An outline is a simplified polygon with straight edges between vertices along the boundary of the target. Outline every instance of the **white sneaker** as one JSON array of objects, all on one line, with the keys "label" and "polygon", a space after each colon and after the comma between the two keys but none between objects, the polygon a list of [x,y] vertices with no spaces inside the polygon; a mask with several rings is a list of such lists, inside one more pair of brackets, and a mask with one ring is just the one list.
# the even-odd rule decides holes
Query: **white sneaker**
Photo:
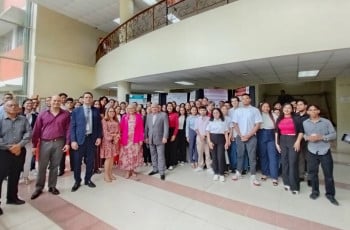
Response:
[{"label": "white sneaker", "polygon": [[212,174],[214,174],[214,172],[212,168],[208,168],[210,169],[207,169],[207,173]]},{"label": "white sneaker", "polygon": [[167,169],[172,170],[174,169],[173,166],[168,166],[170,167]]},{"label": "white sneaker", "polygon": [[290,190],[290,186],[286,185],[284,185],[284,189],[285,191],[289,191]]},{"label": "white sneaker", "polygon": [[199,167],[198,167],[193,170],[196,172],[202,172],[203,170],[203,168]]},{"label": "white sneaker", "polygon": [[260,186],[262,184],[257,180],[255,175],[251,175],[251,176],[250,180],[251,178],[251,183],[256,186]]},{"label": "white sneaker", "polygon": [[241,172],[240,174],[237,170],[236,173],[232,176],[232,180],[236,180],[235,181],[242,178]]},{"label": "white sneaker", "polygon": [[185,163],[184,162],[180,162],[179,164],[180,166],[184,166]]},{"label": "white sneaker", "polygon": [[219,178],[220,182],[225,182],[225,177],[224,176],[220,176]]},{"label": "white sneaker", "polygon": [[214,181],[218,181],[219,177],[218,175],[214,175],[213,179]]}]

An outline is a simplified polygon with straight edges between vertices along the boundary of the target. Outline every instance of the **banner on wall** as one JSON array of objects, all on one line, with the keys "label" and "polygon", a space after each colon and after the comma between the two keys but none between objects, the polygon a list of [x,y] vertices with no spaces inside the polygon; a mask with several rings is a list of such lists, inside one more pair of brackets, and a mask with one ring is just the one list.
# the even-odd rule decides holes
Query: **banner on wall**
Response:
[{"label": "banner on wall", "polygon": [[187,93],[168,93],[167,96],[167,102],[171,102],[174,101],[178,104],[185,103],[187,102]]},{"label": "banner on wall", "polygon": [[136,104],[141,104],[146,105],[147,101],[147,94],[130,94],[129,97],[129,102],[130,104],[134,102],[138,103]]},{"label": "banner on wall", "polygon": [[235,96],[238,96],[239,97],[246,93],[249,94],[249,88],[250,90],[249,86],[245,86],[247,87],[243,87],[235,89]]},{"label": "banner on wall", "polygon": [[190,97],[189,101],[195,101],[196,99],[196,91],[192,91],[191,93],[190,91]]},{"label": "banner on wall", "polygon": [[227,89],[204,89],[204,97],[208,98],[209,102],[210,101],[216,102],[214,103],[217,104],[221,101],[227,101],[228,99],[228,93]]},{"label": "banner on wall", "polygon": [[159,101],[159,94],[158,93],[156,94],[152,94],[151,96],[151,100],[152,104],[155,103],[157,103],[158,105]]}]

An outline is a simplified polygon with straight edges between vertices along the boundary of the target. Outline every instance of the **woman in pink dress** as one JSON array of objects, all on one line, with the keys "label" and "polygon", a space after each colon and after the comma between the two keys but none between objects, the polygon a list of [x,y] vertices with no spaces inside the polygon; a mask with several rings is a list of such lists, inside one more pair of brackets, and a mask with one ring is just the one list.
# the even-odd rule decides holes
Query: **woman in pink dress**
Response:
[{"label": "woman in pink dress", "polygon": [[118,121],[116,117],[116,113],[114,108],[110,107],[106,111],[104,119],[102,120],[103,136],[100,153],[100,157],[105,159],[104,166],[105,172],[104,176],[104,180],[107,182],[111,182],[111,181],[116,179],[116,178],[112,173],[113,159],[118,153],[119,142],[120,136],[120,127]]},{"label": "woman in pink dress", "polygon": [[141,115],[136,113],[136,107],[133,103],[127,106],[127,112],[122,118],[120,124],[121,138],[120,142],[121,146],[121,150],[119,160],[119,164],[121,169],[126,170],[125,178],[129,178],[131,176],[137,178],[137,173],[136,175],[135,169],[139,166],[143,165],[143,151],[142,146],[144,138],[144,133],[143,120]]}]

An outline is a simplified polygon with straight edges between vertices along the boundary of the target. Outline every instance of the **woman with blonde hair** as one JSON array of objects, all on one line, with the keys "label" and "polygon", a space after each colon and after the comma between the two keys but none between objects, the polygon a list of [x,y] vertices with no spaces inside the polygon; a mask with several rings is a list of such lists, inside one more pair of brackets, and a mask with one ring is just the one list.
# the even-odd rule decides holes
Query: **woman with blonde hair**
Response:
[{"label": "woman with blonde hair", "polygon": [[101,158],[105,158],[104,167],[105,171],[104,180],[109,183],[117,178],[112,174],[113,158],[119,153],[118,149],[119,145],[120,133],[120,126],[116,116],[116,112],[114,108],[110,107],[110,108],[106,109],[105,116],[102,122],[103,132],[103,136],[100,153]]},{"label": "woman with blonde hair", "polygon": [[127,112],[124,116],[123,114],[120,124],[121,138],[120,142],[121,146],[121,151],[119,159],[119,164],[121,169],[126,170],[125,178],[129,179],[132,175],[137,180],[137,175],[135,169],[139,166],[143,165],[143,150],[142,146],[144,138],[144,129],[142,115],[136,112],[136,105],[131,104],[127,106]]}]

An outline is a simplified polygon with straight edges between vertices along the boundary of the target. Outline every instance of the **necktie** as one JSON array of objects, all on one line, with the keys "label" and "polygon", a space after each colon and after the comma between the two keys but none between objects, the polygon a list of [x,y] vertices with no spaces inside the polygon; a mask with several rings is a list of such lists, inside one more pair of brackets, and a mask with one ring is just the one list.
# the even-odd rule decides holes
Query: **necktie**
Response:
[{"label": "necktie", "polygon": [[91,118],[90,120],[91,114],[91,109],[92,108],[88,107],[86,109],[85,120],[86,118],[86,133],[89,134],[91,133],[91,126],[90,122]]}]

